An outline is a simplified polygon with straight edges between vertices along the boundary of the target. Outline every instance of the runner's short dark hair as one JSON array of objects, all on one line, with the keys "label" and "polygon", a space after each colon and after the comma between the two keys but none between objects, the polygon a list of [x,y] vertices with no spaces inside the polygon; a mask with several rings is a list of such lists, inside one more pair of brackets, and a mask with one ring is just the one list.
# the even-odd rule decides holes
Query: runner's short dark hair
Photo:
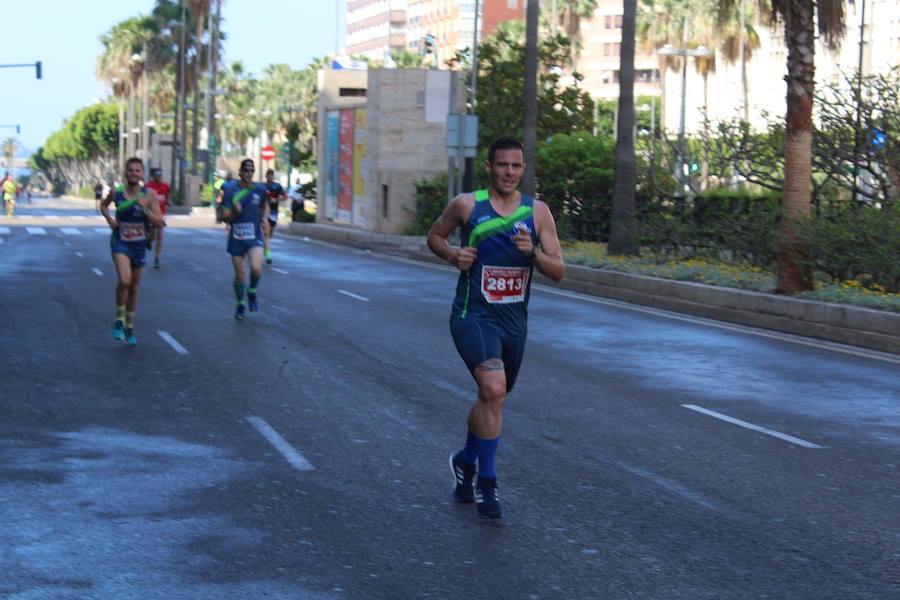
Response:
[{"label": "runner's short dark hair", "polygon": [[254,159],[246,158],[241,161],[240,166],[240,170],[244,170],[245,164],[249,163],[249,164],[255,168],[255,164],[253,160]]},{"label": "runner's short dark hair", "polygon": [[274,170],[270,168],[266,170],[266,175],[273,174],[274,176]]},{"label": "runner's short dark hair", "polygon": [[130,164],[136,163],[141,164],[143,170],[144,166],[143,160],[137,157],[130,157],[132,158],[128,158],[125,165],[127,169]]},{"label": "runner's short dark hair", "polygon": [[153,168],[152,168],[150,173],[151,173],[152,176],[158,174],[162,174],[162,169],[157,167]]},{"label": "runner's short dark hair", "polygon": [[488,151],[488,162],[492,163],[496,152],[501,150],[518,149],[522,152],[524,159],[525,150],[523,144],[515,138],[508,136],[504,136],[494,140],[491,144]]}]

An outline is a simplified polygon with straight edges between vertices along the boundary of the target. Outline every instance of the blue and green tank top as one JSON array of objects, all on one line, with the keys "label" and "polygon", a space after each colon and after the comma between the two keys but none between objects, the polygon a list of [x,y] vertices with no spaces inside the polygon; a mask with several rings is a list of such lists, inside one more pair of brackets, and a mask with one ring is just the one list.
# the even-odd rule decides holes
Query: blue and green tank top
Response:
[{"label": "blue and green tank top", "polygon": [[492,207],[487,190],[480,190],[475,193],[476,200],[472,211],[461,230],[461,247],[475,247],[477,254],[476,261],[468,271],[460,273],[450,318],[492,320],[511,334],[524,333],[527,329],[527,308],[533,269],[531,261],[520,253],[512,239],[521,224],[530,233],[533,244],[537,244],[534,222],[534,199],[523,195],[516,211],[508,216],[501,216]]},{"label": "blue and green tank top", "polygon": [[239,203],[241,207],[240,212],[235,214],[235,218],[231,225],[229,237],[239,240],[262,239],[262,227],[261,223],[263,210],[263,203],[267,201],[268,192],[264,183],[255,183],[249,187],[243,187],[237,182],[231,182],[223,187],[222,207],[234,211],[234,205]]},{"label": "blue and green tank top", "polygon": [[124,186],[117,186],[114,198],[116,209],[115,217],[119,223],[116,234],[120,241],[127,243],[142,244],[146,241],[146,230],[149,220],[144,210],[139,203],[139,198],[146,196],[147,187],[142,187],[136,197],[126,198]]}]

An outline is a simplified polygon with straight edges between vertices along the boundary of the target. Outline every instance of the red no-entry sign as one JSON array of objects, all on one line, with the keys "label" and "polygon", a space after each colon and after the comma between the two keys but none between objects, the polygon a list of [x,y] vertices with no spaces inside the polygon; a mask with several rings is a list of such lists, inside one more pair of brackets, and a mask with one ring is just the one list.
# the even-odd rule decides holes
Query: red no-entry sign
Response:
[{"label": "red no-entry sign", "polygon": [[271,160],[275,158],[276,152],[274,148],[270,146],[268,146],[261,149],[261,157],[265,160]]}]

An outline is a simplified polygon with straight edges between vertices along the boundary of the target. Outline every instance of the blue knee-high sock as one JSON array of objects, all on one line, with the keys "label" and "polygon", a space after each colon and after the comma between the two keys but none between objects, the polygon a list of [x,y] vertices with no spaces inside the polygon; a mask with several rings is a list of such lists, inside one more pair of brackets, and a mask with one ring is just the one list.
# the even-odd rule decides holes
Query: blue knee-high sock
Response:
[{"label": "blue knee-high sock", "polygon": [[495,457],[499,442],[499,437],[491,439],[476,438],[476,443],[478,459],[478,478],[483,479],[496,478],[494,463]]},{"label": "blue knee-high sock", "polygon": [[466,442],[460,457],[462,462],[469,465],[475,465],[478,458],[476,442],[476,438],[472,432],[468,430]]}]

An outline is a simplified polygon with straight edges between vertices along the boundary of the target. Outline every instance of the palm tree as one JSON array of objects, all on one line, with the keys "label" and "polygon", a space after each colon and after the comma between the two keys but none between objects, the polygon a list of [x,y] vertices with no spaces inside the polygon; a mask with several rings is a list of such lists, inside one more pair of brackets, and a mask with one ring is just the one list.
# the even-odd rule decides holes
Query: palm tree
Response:
[{"label": "palm tree", "polygon": [[[652,52],[667,44],[675,46],[680,46],[684,44],[684,33],[687,16],[686,3],[680,0],[639,0],[636,22],[636,36],[645,51]],[[660,77],[660,107],[661,123],[665,124],[666,106],[666,70],[679,70],[681,65],[681,59],[677,56],[657,54]],[[660,131],[664,131],[664,127],[660,127]]]},{"label": "palm tree", "polygon": [[636,0],[624,0],[623,6],[622,39],[621,43],[618,112],[612,206],[612,219],[608,250],[610,255],[636,255],[639,251],[638,245],[633,233],[632,216],[635,206],[635,165],[634,132],[635,115],[634,96],[634,71],[636,8]]},{"label": "palm tree", "polygon": [[19,145],[18,140],[14,137],[7,137],[0,145],[0,150],[7,164],[7,172],[12,173],[14,172],[14,161]]},{"label": "palm tree", "polygon": [[554,3],[544,3],[544,14],[541,19],[552,24],[554,19],[561,30],[562,34],[568,37],[572,42],[571,65],[573,71],[577,70],[577,58],[582,50],[581,20],[592,17],[597,7],[597,0],[561,0],[555,5],[556,11],[554,15]]},{"label": "palm tree", "polygon": [[192,129],[192,149],[191,172],[196,175],[198,162],[197,157],[199,138],[199,101],[200,75],[203,68],[204,56],[203,33],[208,15],[211,7],[211,0],[187,0],[190,14],[195,26],[193,71],[194,103]]},{"label": "palm tree", "polygon": [[133,99],[140,86],[142,68],[141,63],[132,59],[133,55],[141,54],[144,67],[149,73],[161,69],[165,63],[166,49],[161,39],[158,23],[151,17],[141,16],[127,19],[115,25],[99,39],[105,48],[97,60],[95,70],[97,78],[108,83],[117,98],[129,97],[128,124],[127,128],[130,144],[135,112]]},{"label": "palm tree", "polygon": [[[780,235],[776,293],[793,294],[813,288],[812,275],[800,265],[800,259],[804,251],[797,232],[797,221],[809,215],[811,207],[812,138],[813,134],[812,108],[814,93],[816,23],[820,35],[830,48],[837,47],[845,29],[845,18],[843,0],[772,0],[773,17],[783,25],[787,50],[787,100],[783,197],[783,216]],[[723,0],[720,6],[726,11],[735,0]]]},{"label": "palm tree", "polygon": [[[718,48],[726,62],[733,64],[740,61],[741,67],[742,117],[746,122],[748,118],[748,90],[746,70],[745,65],[749,62],[760,45],[760,38],[754,26],[758,20],[758,16],[764,13],[766,5],[759,3],[759,13],[753,4],[749,4],[744,0],[739,0],[737,4],[723,7],[718,12],[715,29],[718,42],[709,46]],[[708,10],[704,10],[702,14],[712,14],[716,12],[715,6],[709,6]],[[716,5],[720,4],[718,0],[714,0]]]}]

